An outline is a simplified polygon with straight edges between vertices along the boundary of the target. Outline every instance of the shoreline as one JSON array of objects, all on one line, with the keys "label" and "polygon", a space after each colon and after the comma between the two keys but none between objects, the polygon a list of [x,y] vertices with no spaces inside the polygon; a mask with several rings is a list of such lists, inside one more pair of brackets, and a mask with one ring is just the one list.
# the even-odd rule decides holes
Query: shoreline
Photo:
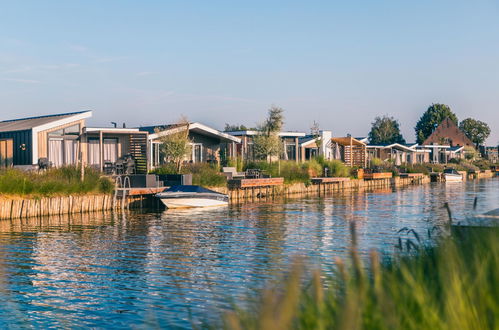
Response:
[{"label": "shoreline", "polygon": [[[112,194],[94,194],[90,195],[76,195],[33,198],[24,198],[20,196],[0,196],[0,220],[37,217],[55,215],[66,215],[108,211],[115,211],[127,209],[138,209],[146,206],[159,207],[156,199],[151,195],[128,196],[124,199],[116,197]],[[362,191],[374,189],[404,187],[414,185],[423,185],[432,182],[429,175],[404,178],[398,177],[374,180],[356,179],[333,183],[311,184],[298,183],[267,187],[257,187],[238,189],[230,189],[226,187],[207,187],[211,189],[229,195],[231,204],[239,204],[247,202],[262,201],[279,197],[284,197],[300,195],[319,195],[350,191]],[[474,180],[494,177],[493,174],[470,179]]]}]

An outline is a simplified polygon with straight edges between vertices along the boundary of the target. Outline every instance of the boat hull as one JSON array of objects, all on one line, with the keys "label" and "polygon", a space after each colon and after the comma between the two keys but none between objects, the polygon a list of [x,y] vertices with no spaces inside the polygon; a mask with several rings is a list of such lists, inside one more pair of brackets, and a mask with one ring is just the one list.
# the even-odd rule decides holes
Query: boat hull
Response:
[{"label": "boat hull", "polygon": [[163,204],[169,209],[186,208],[205,207],[209,207],[224,206],[228,205],[228,201],[218,200],[214,199],[198,198],[160,198]]},{"label": "boat hull", "polygon": [[156,195],[163,203],[168,209],[177,208],[209,207],[228,205],[229,199],[227,195],[222,194],[213,192],[214,193],[200,193],[178,192],[164,192]]},{"label": "boat hull", "polygon": [[462,182],[463,180],[463,179],[462,175],[454,174],[444,174],[445,182]]}]

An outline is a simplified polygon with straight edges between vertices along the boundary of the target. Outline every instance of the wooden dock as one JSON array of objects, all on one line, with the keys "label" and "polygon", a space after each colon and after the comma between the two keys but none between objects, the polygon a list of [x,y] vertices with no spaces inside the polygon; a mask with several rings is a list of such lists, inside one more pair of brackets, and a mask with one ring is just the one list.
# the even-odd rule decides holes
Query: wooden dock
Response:
[{"label": "wooden dock", "polygon": [[425,175],[422,173],[400,173],[399,177],[400,176],[402,178],[417,178],[422,177]]},{"label": "wooden dock", "polygon": [[343,182],[350,181],[350,178],[338,177],[319,177],[315,178],[312,178],[311,180],[312,184],[330,184],[339,183]]},{"label": "wooden dock", "polygon": [[284,183],[284,178],[260,178],[256,179],[236,179],[228,180],[228,189],[231,190],[239,189],[254,188],[258,188],[278,186],[282,186]]},{"label": "wooden dock", "polygon": [[125,191],[127,196],[141,196],[154,195],[158,193],[163,191],[166,187],[158,187],[156,188],[117,188],[118,193],[121,194]]},{"label": "wooden dock", "polygon": [[364,173],[364,177],[362,177],[366,180],[376,180],[385,179],[389,179],[393,177],[393,174],[390,172],[382,172],[380,173]]}]

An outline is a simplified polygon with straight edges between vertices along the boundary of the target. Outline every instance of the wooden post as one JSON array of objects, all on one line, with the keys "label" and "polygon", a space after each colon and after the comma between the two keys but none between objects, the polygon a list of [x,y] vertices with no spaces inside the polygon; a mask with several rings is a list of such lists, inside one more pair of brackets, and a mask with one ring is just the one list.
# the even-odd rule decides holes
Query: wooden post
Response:
[{"label": "wooden post", "polygon": [[297,137],[295,137],[295,161],[298,162],[299,162],[299,138]]},{"label": "wooden post", "polygon": [[103,170],[103,162],[104,158],[103,147],[103,133],[101,130],[99,133],[99,151],[100,167],[101,173]]}]

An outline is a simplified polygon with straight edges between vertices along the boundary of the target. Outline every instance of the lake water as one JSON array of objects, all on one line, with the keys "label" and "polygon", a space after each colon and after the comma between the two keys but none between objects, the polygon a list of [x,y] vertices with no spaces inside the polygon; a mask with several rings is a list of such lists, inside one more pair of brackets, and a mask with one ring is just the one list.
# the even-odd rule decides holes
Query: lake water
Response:
[{"label": "lake water", "polygon": [[478,196],[478,212],[482,213],[499,207],[499,179],[492,179],[453,184],[433,183],[428,185],[322,197],[308,197],[232,206],[228,208],[189,211],[135,212],[120,216],[107,214],[6,221],[0,221],[0,327],[65,327],[130,328],[156,326],[188,328],[206,321],[216,321],[231,302],[239,302],[286,271],[295,256],[307,256],[309,262],[329,272],[336,257],[345,257],[350,242],[349,222],[356,221],[360,250],[365,254],[373,248],[392,254],[399,235],[398,230],[404,227],[413,228],[424,237],[428,228],[443,225],[447,220],[447,211],[441,206],[448,201],[457,220],[472,215],[473,200]]}]

